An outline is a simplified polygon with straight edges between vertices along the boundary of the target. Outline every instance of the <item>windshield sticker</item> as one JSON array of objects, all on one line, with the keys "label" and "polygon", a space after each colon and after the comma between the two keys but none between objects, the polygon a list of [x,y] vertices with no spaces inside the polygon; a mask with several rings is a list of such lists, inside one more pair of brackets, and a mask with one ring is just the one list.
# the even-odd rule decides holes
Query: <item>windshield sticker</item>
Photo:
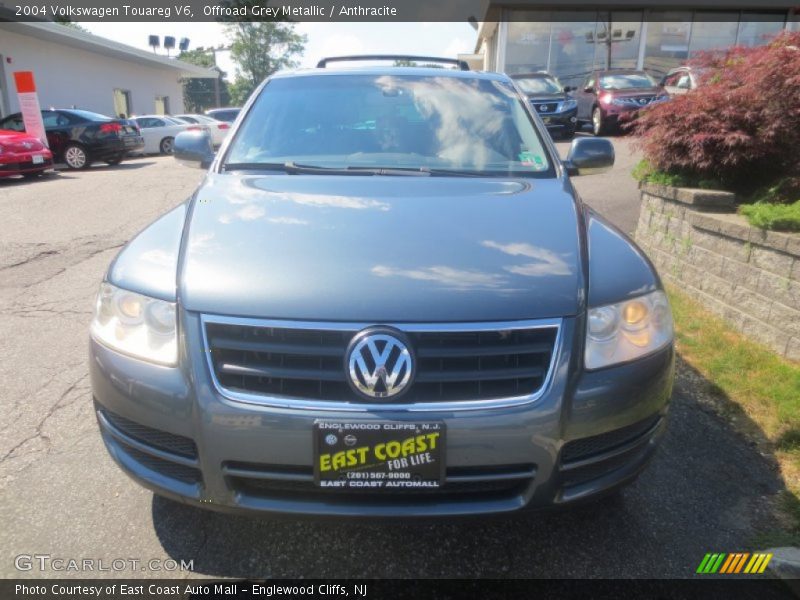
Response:
[{"label": "windshield sticker", "polygon": [[522,165],[533,168],[537,170],[546,170],[546,165],[542,156],[529,151],[522,151],[518,156]]}]

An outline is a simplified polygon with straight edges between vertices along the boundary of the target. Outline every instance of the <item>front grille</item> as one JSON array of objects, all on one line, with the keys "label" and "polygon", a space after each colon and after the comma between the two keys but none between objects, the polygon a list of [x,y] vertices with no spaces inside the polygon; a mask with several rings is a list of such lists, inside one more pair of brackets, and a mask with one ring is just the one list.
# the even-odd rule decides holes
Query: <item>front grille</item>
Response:
[{"label": "front grille", "polygon": [[120,416],[106,409],[100,408],[96,403],[96,408],[98,408],[109,422],[122,432],[134,439],[150,446],[188,458],[197,458],[197,449],[194,441],[189,438],[166,432],[145,426]]},{"label": "front grille", "polygon": [[442,501],[478,497],[484,499],[522,494],[532,481],[537,471],[534,464],[502,465],[475,467],[451,467],[447,469],[445,482],[441,488],[419,489],[394,489],[390,491],[362,491],[358,492],[317,487],[313,480],[313,471],[311,467],[283,465],[267,465],[237,462],[226,462],[222,467],[230,486],[235,492],[260,498],[316,500],[328,502],[366,502],[375,504],[397,502],[400,498],[404,502],[419,502]]},{"label": "front grille", "polygon": [[[532,396],[543,387],[554,355],[558,326],[469,330],[466,324],[463,330],[448,326],[437,332],[434,326],[397,328],[404,331],[410,340],[416,357],[416,375],[412,387],[399,400],[404,403],[447,402],[487,400]],[[352,391],[346,379],[345,354],[348,344],[359,328],[313,328],[214,322],[207,320],[205,325],[210,362],[219,385],[225,390],[275,397],[332,402],[359,403],[364,401]]]},{"label": "front grille", "polygon": [[638,98],[621,98],[619,99],[621,103],[630,105],[635,106],[646,106],[654,101],[655,97],[644,97]]},{"label": "front grille", "polygon": [[537,112],[542,113],[548,113],[555,112],[557,107],[557,103],[535,103],[534,101],[533,105],[537,111]]}]

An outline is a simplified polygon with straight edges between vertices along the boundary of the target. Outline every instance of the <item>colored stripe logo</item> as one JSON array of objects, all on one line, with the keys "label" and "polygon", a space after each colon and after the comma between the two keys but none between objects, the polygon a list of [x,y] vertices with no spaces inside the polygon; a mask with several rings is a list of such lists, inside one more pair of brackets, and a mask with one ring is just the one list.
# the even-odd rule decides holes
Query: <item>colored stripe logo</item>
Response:
[{"label": "colored stripe logo", "polygon": [[774,554],[768,553],[748,553],[707,553],[696,570],[697,574],[763,574]]}]

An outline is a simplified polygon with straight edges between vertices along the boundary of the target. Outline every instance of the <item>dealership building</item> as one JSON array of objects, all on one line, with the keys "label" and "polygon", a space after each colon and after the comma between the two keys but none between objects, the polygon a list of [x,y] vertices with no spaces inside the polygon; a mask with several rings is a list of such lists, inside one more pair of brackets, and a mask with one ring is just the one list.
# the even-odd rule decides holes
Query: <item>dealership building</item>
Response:
[{"label": "dealership building", "polygon": [[0,116],[19,111],[13,73],[17,71],[33,71],[40,104],[44,108],[78,108],[109,115],[158,114],[183,113],[182,78],[216,78],[218,72],[122,44],[53,22],[0,22]]},{"label": "dealership building", "polygon": [[800,14],[777,3],[759,2],[765,8],[758,10],[700,10],[702,2],[698,4],[698,10],[656,10],[632,7],[617,11],[525,10],[522,6],[529,3],[511,1],[503,3],[490,3],[483,22],[478,24],[478,37],[475,52],[483,57],[483,69],[511,74],[546,71],[558,76],[564,85],[579,85],[590,71],[609,67],[643,69],[658,77],[702,51],[724,49],[736,45],[753,46],[763,44],[783,30],[800,30]]}]

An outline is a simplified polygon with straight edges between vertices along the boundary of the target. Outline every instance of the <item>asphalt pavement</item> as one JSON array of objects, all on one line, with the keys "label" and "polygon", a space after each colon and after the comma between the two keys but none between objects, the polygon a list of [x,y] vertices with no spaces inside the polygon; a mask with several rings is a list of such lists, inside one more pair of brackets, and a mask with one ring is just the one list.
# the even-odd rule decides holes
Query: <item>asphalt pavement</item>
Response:
[{"label": "asphalt pavement", "polygon": [[[784,487],[773,461],[737,434],[712,409],[702,392],[709,384],[684,369],[675,391],[668,434],[652,466],[620,496],[583,508],[515,517],[457,521],[322,522],[234,517],[187,507],[155,497],[122,474],[105,452],[95,423],[87,374],[87,337],[93,297],[106,267],[120,247],[142,227],[189,196],[203,174],[178,165],[169,157],[150,157],[84,171],[55,173],[37,181],[0,181],[0,429],[0,577],[92,576],[101,574],[16,569],[15,557],[40,554],[62,559],[120,559],[192,561],[192,569],[182,573],[125,568],[102,576],[281,577],[690,577],[706,552],[750,551],[757,535],[773,527],[768,501]],[[625,139],[616,141],[618,165],[612,173],[574,180],[584,199],[625,231],[632,230],[638,215],[638,196],[628,171],[636,161]]]}]

